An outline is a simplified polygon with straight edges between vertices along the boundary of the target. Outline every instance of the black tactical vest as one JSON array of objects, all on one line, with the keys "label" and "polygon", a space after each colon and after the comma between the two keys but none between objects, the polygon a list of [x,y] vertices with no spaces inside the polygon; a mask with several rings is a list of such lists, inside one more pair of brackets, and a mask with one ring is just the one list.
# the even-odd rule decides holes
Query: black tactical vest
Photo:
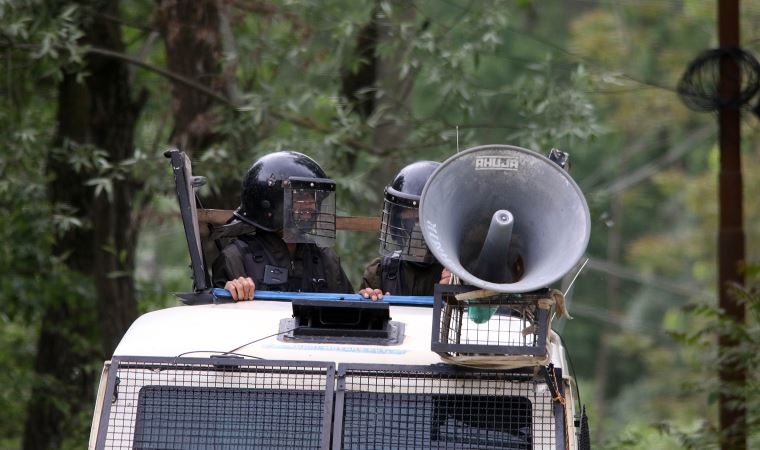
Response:
[{"label": "black tactical vest", "polygon": [[382,257],[380,262],[381,284],[380,288],[384,293],[389,292],[394,295],[432,296],[435,284],[439,282],[443,266],[436,262],[429,265],[424,265],[403,261],[396,257]]},{"label": "black tactical vest", "polygon": [[[328,285],[325,274],[325,263],[322,259],[322,254],[313,244],[299,244],[303,246],[301,253],[302,259],[300,263],[302,267],[302,272],[299,277],[296,273],[295,263],[291,259],[289,267],[280,267],[273,256],[255,236],[246,240],[238,239],[232,242],[241,254],[245,271],[255,281],[257,290],[296,292],[327,292]],[[284,281],[279,280],[273,276],[268,276],[267,272],[274,270],[288,275]]]}]

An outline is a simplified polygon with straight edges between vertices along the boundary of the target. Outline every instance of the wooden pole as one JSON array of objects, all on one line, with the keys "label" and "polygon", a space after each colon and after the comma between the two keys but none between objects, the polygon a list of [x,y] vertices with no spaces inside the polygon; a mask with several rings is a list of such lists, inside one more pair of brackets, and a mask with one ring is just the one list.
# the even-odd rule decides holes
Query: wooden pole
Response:
[{"label": "wooden pole", "polygon": [[[738,325],[745,322],[745,308],[731,293],[729,287],[731,283],[743,284],[744,241],[742,199],[740,111],[737,104],[719,109],[720,172],[719,177],[719,233],[718,248],[719,270],[719,305],[729,319]],[[729,359],[720,366],[719,371],[721,390],[719,401],[719,421],[721,433],[720,450],[745,450],[747,437],[745,396],[743,392],[746,385],[746,370],[742,368],[740,362]],[[718,0],[718,13],[719,43],[721,48],[738,48],[740,44],[739,11],[739,0]],[[737,62],[729,57],[724,57],[720,64],[719,92],[723,100],[737,99],[741,88],[740,70]],[[724,333],[719,338],[719,353],[723,357],[736,349],[738,342]]]}]

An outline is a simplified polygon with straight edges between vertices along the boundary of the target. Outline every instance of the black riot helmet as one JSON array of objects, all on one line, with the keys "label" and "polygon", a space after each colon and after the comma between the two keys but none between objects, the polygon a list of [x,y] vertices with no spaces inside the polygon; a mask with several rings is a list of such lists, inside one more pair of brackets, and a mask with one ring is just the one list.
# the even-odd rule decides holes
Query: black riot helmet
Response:
[{"label": "black riot helmet", "polygon": [[264,230],[274,232],[282,231],[284,241],[292,243],[312,243],[324,246],[333,245],[335,237],[335,184],[333,180],[327,179],[326,174],[316,161],[301,153],[293,151],[281,151],[266,155],[257,160],[247,172],[243,181],[241,197],[241,206],[234,212],[234,216],[241,220]]},{"label": "black riot helmet", "polygon": [[432,255],[429,251],[423,237],[419,222],[419,210],[420,196],[427,180],[440,163],[432,161],[419,161],[406,166],[398,173],[391,184],[385,187],[383,213],[380,234],[380,253],[384,256],[399,257],[403,260],[422,263],[428,263],[433,261]]}]

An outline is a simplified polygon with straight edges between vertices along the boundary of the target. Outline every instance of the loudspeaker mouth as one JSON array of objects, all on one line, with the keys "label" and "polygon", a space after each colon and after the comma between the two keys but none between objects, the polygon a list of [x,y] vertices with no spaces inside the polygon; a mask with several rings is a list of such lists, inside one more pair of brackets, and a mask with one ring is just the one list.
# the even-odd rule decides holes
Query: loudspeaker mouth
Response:
[{"label": "loudspeaker mouth", "polygon": [[420,199],[420,220],[425,240],[436,259],[466,284],[502,293],[528,293],[547,287],[561,278],[573,268],[585,251],[590,236],[590,216],[587,203],[579,187],[561,166],[540,154],[519,147],[504,145],[486,145],[472,148],[454,155],[440,165],[429,177]]}]

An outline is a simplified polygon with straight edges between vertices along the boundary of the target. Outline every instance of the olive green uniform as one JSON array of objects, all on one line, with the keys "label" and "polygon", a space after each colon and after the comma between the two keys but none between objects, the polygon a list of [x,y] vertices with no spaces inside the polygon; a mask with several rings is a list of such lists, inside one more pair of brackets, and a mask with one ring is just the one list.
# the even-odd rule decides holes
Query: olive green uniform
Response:
[{"label": "olive green uniform", "polygon": [[367,265],[362,278],[361,289],[367,288],[380,289],[393,295],[432,296],[434,287],[440,280],[443,267],[437,262],[427,265],[418,264],[386,257],[378,257]]}]

